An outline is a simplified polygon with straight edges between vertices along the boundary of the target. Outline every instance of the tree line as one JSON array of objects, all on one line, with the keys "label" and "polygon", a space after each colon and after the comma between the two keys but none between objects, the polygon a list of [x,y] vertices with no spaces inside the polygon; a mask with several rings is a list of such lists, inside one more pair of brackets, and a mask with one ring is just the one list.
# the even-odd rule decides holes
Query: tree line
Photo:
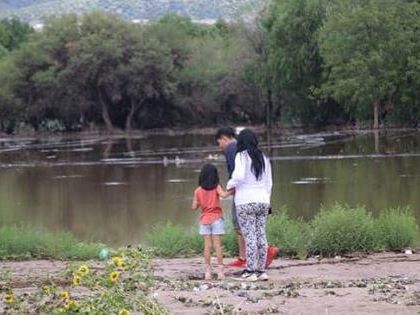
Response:
[{"label": "tree line", "polygon": [[116,16],[98,12],[89,13],[81,16],[68,15],[47,19],[42,32],[34,32],[29,26],[14,19],[0,21],[0,130],[13,134],[26,126],[39,130],[62,131],[81,130],[95,126],[104,126],[109,130],[200,126],[230,123],[271,124],[281,123],[318,126],[333,124],[353,124],[369,121],[374,128],[387,123],[416,126],[420,120],[420,18],[420,5],[417,1],[401,0],[357,0],[350,2],[343,0],[274,0],[251,22],[219,20],[214,26],[194,23],[187,17],[169,15],[148,24],[134,24]]}]

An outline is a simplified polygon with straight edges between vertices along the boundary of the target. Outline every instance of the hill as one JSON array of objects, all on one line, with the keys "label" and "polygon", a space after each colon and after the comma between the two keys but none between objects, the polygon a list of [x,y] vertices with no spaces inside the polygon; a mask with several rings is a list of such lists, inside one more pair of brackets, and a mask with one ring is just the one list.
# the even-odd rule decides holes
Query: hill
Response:
[{"label": "hill", "polygon": [[189,16],[196,20],[212,20],[220,18],[232,18],[237,17],[246,12],[252,12],[261,8],[263,0],[16,0],[0,0],[0,18],[16,16],[26,22],[35,23],[41,22],[45,17],[58,14],[72,13],[76,13],[80,14],[92,10],[101,10],[118,14],[127,19],[131,19],[152,20],[168,13],[174,13]]}]

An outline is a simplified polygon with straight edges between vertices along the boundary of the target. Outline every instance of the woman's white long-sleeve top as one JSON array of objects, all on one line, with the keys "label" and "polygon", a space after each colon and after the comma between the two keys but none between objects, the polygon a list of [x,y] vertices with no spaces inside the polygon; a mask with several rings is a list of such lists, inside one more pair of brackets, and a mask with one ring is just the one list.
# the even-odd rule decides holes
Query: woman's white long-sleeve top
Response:
[{"label": "woman's white long-sleeve top", "polygon": [[270,203],[272,184],[272,174],[270,161],[264,154],[265,169],[260,179],[258,181],[251,169],[252,161],[247,151],[243,151],[235,155],[235,167],[231,178],[227,184],[227,190],[235,188],[235,194],[234,199],[235,205],[239,205],[251,203]]}]

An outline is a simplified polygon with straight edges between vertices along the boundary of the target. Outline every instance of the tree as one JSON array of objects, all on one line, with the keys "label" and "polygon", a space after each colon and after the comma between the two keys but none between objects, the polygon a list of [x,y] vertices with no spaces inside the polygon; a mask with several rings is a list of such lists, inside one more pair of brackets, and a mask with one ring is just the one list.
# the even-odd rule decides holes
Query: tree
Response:
[{"label": "tree", "polygon": [[378,128],[381,111],[392,109],[401,99],[402,88],[408,88],[407,83],[411,82],[409,89],[414,89],[413,81],[419,82],[415,70],[419,62],[418,45],[419,31],[420,27],[419,20],[420,7],[418,3],[401,0],[391,1],[369,0],[367,1],[340,1],[330,7],[327,19],[320,31],[319,38],[322,57],[325,63],[327,78],[321,89],[324,94],[331,96],[355,113],[356,118],[366,118],[373,108],[374,128]]},{"label": "tree", "polygon": [[20,20],[14,17],[9,19],[4,19],[0,21],[0,42],[4,47],[10,51],[18,48],[21,44],[27,40],[29,34],[34,32],[33,28],[28,24],[20,21]]},{"label": "tree", "polygon": [[6,48],[2,45],[0,43],[0,59],[4,57],[8,52]]},{"label": "tree", "polygon": [[13,87],[16,83],[19,78],[18,71],[13,61],[13,56],[8,55],[4,59],[0,60],[0,130],[8,133],[12,133],[19,121],[23,119],[22,115],[23,111],[20,105],[16,99],[13,92]]},{"label": "tree", "polygon": [[323,111],[326,106],[313,91],[322,83],[322,61],[319,51],[317,36],[319,29],[324,21],[329,0],[274,0],[263,15],[262,22],[265,32],[268,57],[261,53],[259,64],[265,65],[261,78],[269,90],[279,97],[284,106],[283,110],[293,117],[299,117],[301,121],[315,123],[323,120],[325,115]]},{"label": "tree", "polygon": [[252,82],[254,82],[264,96],[265,102],[265,123],[267,128],[271,130],[273,118],[272,116],[273,112],[273,104],[274,72],[270,64],[270,47],[268,41],[268,33],[262,24],[262,19],[260,16],[254,24],[248,25],[244,24],[242,27],[242,33],[251,48],[253,52],[250,59],[251,60],[246,67],[246,74],[248,79]]},{"label": "tree", "polygon": [[157,41],[153,40],[140,41],[137,46],[132,46],[133,53],[128,63],[122,65],[119,69],[121,80],[125,86],[124,93],[128,101],[128,112],[126,117],[125,128],[127,132],[131,132],[133,116],[148,102],[158,102],[159,99],[169,98],[173,91],[173,66],[169,51],[165,50]]},{"label": "tree", "polygon": [[68,79],[78,76],[73,84],[82,93],[90,93],[86,96],[92,99],[93,103],[99,104],[102,117],[108,130],[113,130],[115,120],[119,126],[124,127],[130,133],[135,115],[147,102],[155,101],[170,94],[170,83],[173,66],[168,49],[153,38],[145,36],[143,26],[132,24],[114,16],[97,13],[91,13],[82,17],[80,24],[80,38],[74,45],[66,74]]},{"label": "tree", "polygon": [[17,18],[13,18],[11,19],[6,19],[0,20],[0,59],[13,50],[17,49],[21,44],[27,40],[28,35],[34,31],[28,24],[20,22]]}]

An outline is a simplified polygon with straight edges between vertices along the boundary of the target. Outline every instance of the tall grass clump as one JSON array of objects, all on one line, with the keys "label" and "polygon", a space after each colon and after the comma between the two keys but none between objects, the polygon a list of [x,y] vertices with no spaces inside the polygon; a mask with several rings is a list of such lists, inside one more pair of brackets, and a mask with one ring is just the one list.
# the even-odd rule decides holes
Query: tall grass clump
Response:
[{"label": "tall grass clump", "polygon": [[37,258],[44,257],[58,259],[89,259],[97,257],[98,254],[103,245],[94,243],[84,243],[75,238],[72,234],[64,232],[54,233],[37,228],[28,226],[2,226],[0,229],[0,259],[12,258],[16,259],[29,258]]},{"label": "tall grass clump", "polygon": [[159,224],[153,227],[151,231],[146,234],[145,239],[148,245],[154,249],[156,255],[164,257],[174,257],[180,255],[185,255],[190,253],[190,248],[191,242],[189,242],[189,238],[184,228],[178,225],[176,225],[170,222],[163,224]]},{"label": "tall grass clump", "polygon": [[400,250],[409,247],[416,246],[419,239],[419,228],[416,222],[416,218],[411,210],[407,208],[393,208],[385,211],[380,214],[376,221],[377,236],[379,240],[381,247],[386,250]]},{"label": "tall grass clump", "polygon": [[375,235],[375,225],[374,220],[364,207],[351,208],[345,205],[336,204],[328,208],[322,208],[320,212],[316,215],[311,224],[311,234],[310,252],[313,254],[319,254],[323,256],[330,256],[349,252],[364,251],[364,252],[374,250],[377,246],[377,239]]},{"label": "tall grass clump", "polygon": [[282,209],[280,212],[270,215],[268,219],[266,229],[268,242],[279,248],[281,252],[289,256],[297,256],[301,258],[306,258],[307,254],[308,254],[307,249],[309,238],[308,224],[300,220],[293,220],[288,215],[286,209]]},{"label": "tall grass clump", "polygon": [[[179,225],[174,224],[170,222],[166,222],[168,223],[156,225],[151,231],[146,234],[145,238],[148,246],[152,247],[156,256],[167,257],[197,255],[203,253],[204,245],[203,237],[195,230],[189,230]],[[237,247],[236,236],[231,226],[227,225],[226,230],[226,234],[222,236],[222,244],[225,256],[229,256],[234,255],[237,251]]]}]

